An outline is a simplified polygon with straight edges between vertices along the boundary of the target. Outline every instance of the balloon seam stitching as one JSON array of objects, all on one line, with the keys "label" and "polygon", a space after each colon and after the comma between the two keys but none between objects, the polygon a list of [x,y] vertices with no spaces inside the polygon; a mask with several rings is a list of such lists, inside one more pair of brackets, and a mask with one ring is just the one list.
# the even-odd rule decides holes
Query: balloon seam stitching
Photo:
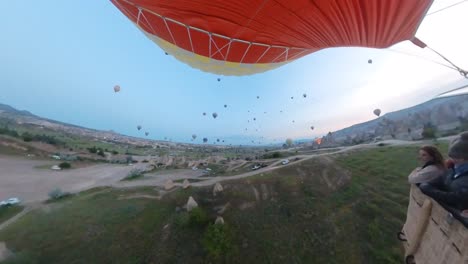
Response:
[{"label": "balloon seam stitching", "polygon": [[[167,21],[169,21],[180,25],[186,27],[190,30],[191,29],[210,35],[226,39],[234,42],[234,41],[242,43],[255,45],[260,46],[264,46],[273,48],[294,49],[303,51],[307,51],[310,49],[298,47],[290,47],[279,45],[272,45],[258,42],[254,42],[240,39],[236,38],[232,38],[227,36],[212,32],[199,28],[188,25],[181,22],[168,17],[163,16],[151,10],[149,10],[143,7],[138,6],[135,4],[127,0],[120,0],[136,7],[137,8],[159,17],[163,20],[175,44],[176,44],[171,31],[168,26]],[[155,33],[154,35],[158,36]],[[144,16],[144,12],[142,15]]]}]

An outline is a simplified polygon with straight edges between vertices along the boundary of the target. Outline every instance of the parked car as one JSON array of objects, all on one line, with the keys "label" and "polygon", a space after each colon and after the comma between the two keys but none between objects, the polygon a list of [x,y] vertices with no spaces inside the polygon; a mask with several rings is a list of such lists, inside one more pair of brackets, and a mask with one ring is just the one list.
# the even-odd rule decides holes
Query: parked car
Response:
[{"label": "parked car", "polygon": [[287,159],[284,160],[283,159],[281,163],[284,165],[288,164],[289,162],[289,160]]},{"label": "parked car", "polygon": [[0,202],[0,206],[5,206],[18,204],[20,203],[20,199],[19,199],[15,197],[11,198],[10,198],[6,200]]}]

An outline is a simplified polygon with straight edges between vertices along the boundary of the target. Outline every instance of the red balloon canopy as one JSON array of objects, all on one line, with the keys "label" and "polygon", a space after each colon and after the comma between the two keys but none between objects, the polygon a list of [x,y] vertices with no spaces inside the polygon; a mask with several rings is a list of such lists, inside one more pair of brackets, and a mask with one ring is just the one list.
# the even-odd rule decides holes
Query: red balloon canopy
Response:
[{"label": "red balloon canopy", "polygon": [[359,47],[384,48],[405,40],[412,40],[418,27],[434,0],[237,0],[233,1],[219,0],[110,0],[151,39],[167,52],[183,62],[202,70],[225,75],[244,75],[267,71],[311,53],[325,48],[354,46]]}]

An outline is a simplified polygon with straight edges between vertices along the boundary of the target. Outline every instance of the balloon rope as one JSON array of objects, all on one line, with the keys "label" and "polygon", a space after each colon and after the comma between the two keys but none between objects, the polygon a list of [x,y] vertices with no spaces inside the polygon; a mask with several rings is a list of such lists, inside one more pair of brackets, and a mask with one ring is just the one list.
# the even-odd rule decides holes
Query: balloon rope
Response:
[{"label": "balloon rope", "polygon": [[449,63],[458,70],[460,74],[464,77],[468,79],[468,71],[464,70],[456,65],[451,61],[440,53],[428,46],[426,47],[438,55],[443,59]]},{"label": "balloon rope", "polygon": [[460,90],[461,90],[468,87],[468,85],[464,85],[462,86],[457,88],[441,93],[436,96],[437,97],[439,97],[446,94]]},{"label": "balloon rope", "polygon": [[427,14],[426,16],[431,16],[429,15],[435,14],[439,12],[443,11],[447,9],[455,6],[465,2],[468,1],[468,0],[463,0],[461,1],[456,3],[440,9],[433,12]]},{"label": "balloon rope", "polygon": [[409,56],[411,56],[426,60],[431,62],[448,68],[454,70],[458,70],[458,69],[452,66],[439,62],[435,60],[429,59],[431,58],[426,58],[426,57],[415,54],[394,49],[388,48],[387,50],[398,53]]}]

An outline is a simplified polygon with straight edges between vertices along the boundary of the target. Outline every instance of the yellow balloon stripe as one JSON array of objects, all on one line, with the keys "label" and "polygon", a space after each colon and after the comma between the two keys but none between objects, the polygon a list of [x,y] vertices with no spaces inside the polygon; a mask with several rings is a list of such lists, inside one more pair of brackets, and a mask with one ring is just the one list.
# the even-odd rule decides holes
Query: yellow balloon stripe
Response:
[{"label": "yellow balloon stripe", "polygon": [[265,72],[282,66],[294,60],[292,60],[279,63],[258,63],[252,64],[231,62],[214,59],[191,52],[178,47],[175,45],[167,41],[145,31],[140,27],[135,24],[146,36],[154,42],[166,52],[171,55],[172,55],[178,60],[195,68],[203,71],[220,75],[242,76],[255,74]]}]

